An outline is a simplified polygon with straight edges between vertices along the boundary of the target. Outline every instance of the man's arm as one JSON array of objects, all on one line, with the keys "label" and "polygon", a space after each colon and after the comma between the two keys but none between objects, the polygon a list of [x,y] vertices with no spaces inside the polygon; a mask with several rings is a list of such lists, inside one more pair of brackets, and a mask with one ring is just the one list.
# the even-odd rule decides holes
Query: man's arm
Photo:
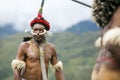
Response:
[{"label": "man's arm", "polygon": [[16,68],[13,70],[14,74],[14,80],[21,80],[20,72],[16,69],[18,68]]},{"label": "man's arm", "polygon": [[52,67],[54,71],[56,78],[56,80],[64,80],[64,75],[62,70],[63,70],[62,66],[62,62],[60,61],[58,61],[56,51],[54,45],[52,45],[51,48],[53,54],[52,55],[51,61]]},{"label": "man's arm", "polygon": [[16,59],[13,60],[11,64],[12,64],[12,67],[14,75],[14,80],[21,80],[21,76],[24,70],[25,70],[26,64],[24,61],[25,55],[25,49],[24,51],[25,47],[25,43],[21,43],[18,49],[17,56],[16,54]]}]

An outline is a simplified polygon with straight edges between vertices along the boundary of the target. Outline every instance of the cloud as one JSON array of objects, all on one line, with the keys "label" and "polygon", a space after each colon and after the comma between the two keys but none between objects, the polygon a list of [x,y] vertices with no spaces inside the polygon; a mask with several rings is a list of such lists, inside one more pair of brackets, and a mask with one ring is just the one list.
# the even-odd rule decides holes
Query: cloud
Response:
[{"label": "cloud", "polygon": [[[76,3],[71,0],[45,0],[44,8],[43,10],[43,14],[44,18],[48,20],[50,22],[51,26],[52,29],[55,30],[60,30],[58,29],[62,30],[65,29],[82,20],[84,20],[90,18],[91,18],[91,9],[84,6]],[[0,3],[1,7],[0,8],[1,12],[0,10],[0,25],[3,25],[7,23],[12,23],[14,24],[16,29],[20,30],[24,30],[25,28],[29,28],[29,25],[30,21],[36,17],[41,3],[41,0],[1,0]],[[91,4],[92,2],[92,0],[79,0],[88,4]]]}]

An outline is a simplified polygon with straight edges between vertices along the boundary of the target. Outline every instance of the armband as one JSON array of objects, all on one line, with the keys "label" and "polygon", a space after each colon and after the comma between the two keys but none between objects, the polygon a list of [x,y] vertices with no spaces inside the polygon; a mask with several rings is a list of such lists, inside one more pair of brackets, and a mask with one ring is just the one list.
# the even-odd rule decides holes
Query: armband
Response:
[{"label": "armband", "polygon": [[11,64],[13,71],[16,67],[17,69],[17,70],[21,71],[21,75],[22,75],[26,68],[26,63],[23,61],[16,59],[14,59],[11,63]]},{"label": "armband", "polygon": [[60,61],[54,65],[52,65],[52,69],[55,73],[56,70],[60,71],[61,69],[63,72],[63,66],[62,61]]},{"label": "armband", "polygon": [[116,45],[120,46],[120,28],[114,28],[106,32],[104,36],[103,37],[103,46],[109,45],[116,46]]},{"label": "armband", "polygon": [[96,47],[100,47],[101,45],[101,37],[100,37],[96,40],[95,45]]},{"label": "armband", "polygon": [[103,43],[102,45],[105,46],[110,45],[115,46],[117,46],[115,45],[120,46],[120,28],[114,28],[110,30],[109,30],[103,35],[102,39],[101,38],[101,37],[98,38],[95,44],[97,46],[95,47],[100,47],[101,45],[101,40],[102,40],[102,44]]}]

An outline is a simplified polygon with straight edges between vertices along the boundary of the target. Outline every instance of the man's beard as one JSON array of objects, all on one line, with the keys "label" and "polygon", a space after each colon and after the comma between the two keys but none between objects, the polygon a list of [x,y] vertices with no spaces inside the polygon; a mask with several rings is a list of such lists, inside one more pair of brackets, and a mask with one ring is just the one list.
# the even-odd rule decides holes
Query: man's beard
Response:
[{"label": "man's beard", "polygon": [[[40,35],[38,36],[33,36],[35,42],[39,44],[42,44],[40,43],[46,42],[46,37],[44,35]],[[37,37],[38,37],[38,38],[37,39]]]}]

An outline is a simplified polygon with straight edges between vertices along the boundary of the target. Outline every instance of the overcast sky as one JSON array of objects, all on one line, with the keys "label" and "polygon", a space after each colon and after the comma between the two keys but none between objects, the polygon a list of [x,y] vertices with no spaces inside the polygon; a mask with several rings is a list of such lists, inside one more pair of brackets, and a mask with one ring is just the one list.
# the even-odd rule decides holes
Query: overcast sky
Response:
[{"label": "overcast sky", "polygon": [[[88,19],[91,19],[91,9],[89,8],[74,2],[71,0],[45,0],[45,2],[43,12],[43,17],[48,20],[51,26],[52,30],[63,30],[75,24],[80,21]],[[41,0],[0,0],[0,25],[3,25],[7,23],[12,23],[14,24],[16,29],[20,30],[24,30],[25,28],[29,28],[30,26],[29,24],[32,19],[36,17],[39,9],[40,8]],[[91,5],[92,5],[92,0],[78,0]]]}]

